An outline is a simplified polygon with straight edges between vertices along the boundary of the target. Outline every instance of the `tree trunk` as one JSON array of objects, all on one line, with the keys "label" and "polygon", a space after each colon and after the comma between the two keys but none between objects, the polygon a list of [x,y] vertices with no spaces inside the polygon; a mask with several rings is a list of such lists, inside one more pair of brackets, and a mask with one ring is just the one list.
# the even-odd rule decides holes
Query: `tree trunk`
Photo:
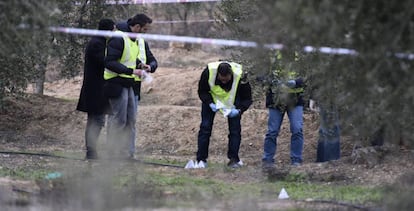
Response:
[{"label": "tree trunk", "polygon": [[34,93],[37,94],[43,95],[44,93],[44,86],[46,70],[46,62],[41,62],[39,65],[38,74],[37,78],[35,82],[35,86]]}]

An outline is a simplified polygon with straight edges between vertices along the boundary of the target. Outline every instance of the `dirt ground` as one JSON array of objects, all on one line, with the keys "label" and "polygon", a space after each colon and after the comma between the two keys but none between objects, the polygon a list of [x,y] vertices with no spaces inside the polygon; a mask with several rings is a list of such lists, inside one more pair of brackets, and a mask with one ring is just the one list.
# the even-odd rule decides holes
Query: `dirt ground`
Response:
[{"label": "dirt ground", "polygon": [[[197,95],[197,85],[201,72],[208,62],[217,61],[221,56],[213,52],[198,50],[189,51],[182,49],[153,49],[154,53],[159,61],[160,67],[153,75],[154,79],[151,83],[143,85],[142,96],[138,111],[138,120],[136,125],[138,129],[137,157],[168,159],[184,163],[190,159],[194,159],[197,145],[197,135],[200,122],[200,101]],[[25,97],[6,97],[5,108],[0,114],[0,150],[5,151],[66,152],[74,153],[81,159],[84,155],[84,131],[86,115],[75,110],[83,77],[79,77],[71,80],[59,80],[46,83],[44,96],[30,94]],[[406,150],[402,151],[396,146],[387,146],[379,148],[370,147],[353,150],[355,142],[343,136],[341,142],[342,158],[337,161],[315,164],[318,133],[318,115],[305,110],[304,121],[304,163],[294,171],[305,172],[310,181],[343,184],[360,184],[372,186],[391,184],[398,178],[414,167],[414,151]],[[254,105],[242,117],[242,142],[239,155],[247,168],[259,170],[264,137],[267,127],[267,111],[264,107],[262,99],[255,99]],[[227,137],[227,123],[223,117],[216,116],[210,147],[209,163],[226,163]],[[35,163],[52,163],[53,158],[42,158],[0,153],[0,168],[25,168],[34,169]],[[290,137],[288,120],[285,118],[278,141],[277,158],[278,166],[282,169],[289,168]],[[26,182],[26,191],[30,186],[30,191],[37,191],[38,187],[26,181],[19,181],[0,177],[0,190]],[[264,177],[250,172],[237,177],[238,182],[254,181]],[[226,181],[234,181],[234,175],[217,173],[216,177]],[[4,197],[0,196],[0,201],[7,201]]]}]

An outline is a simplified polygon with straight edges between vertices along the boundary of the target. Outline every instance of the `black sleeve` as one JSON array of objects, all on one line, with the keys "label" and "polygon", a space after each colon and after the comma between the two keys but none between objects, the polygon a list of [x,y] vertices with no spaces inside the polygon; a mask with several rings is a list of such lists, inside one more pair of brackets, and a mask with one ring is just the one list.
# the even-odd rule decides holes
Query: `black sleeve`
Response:
[{"label": "black sleeve", "polygon": [[236,108],[241,110],[242,113],[248,109],[251,106],[252,102],[252,98],[251,87],[249,83],[250,82],[240,80],[238,87],[237,94],[236,92],[237,97],[235,97],[240,99],[240,101],[236,106]]},{"label": "black sleeve", "polygon": [[155,72],[158,66],[158,63],[155,57],[152,53],[147,42],[145,42],[145,45],[147,61],[146,63],[151,66],[151,73]]},{"label": "black sleeve", "polygon": [[124,42],[123,38],[114,37],[109,40],[107,47],[107,53],[105,59],[105,67],[110,70],[119,74],[132,74],[133,70],[120,63],[119,60],[122,56],[123,51],[124,47]]},{"label": "black sleeve", "polygon": [[210,93],[210,87],[208,83],[209,75],[209,71],[207,66],[202,73],[199,81],[198,88],[198,93],[200,100],[204,103],[208,104],[213,103],[213,99]]},{"label": "black sleeve", "polygon": [[296,85],[297,88],[305,87],[304,79],[302,78],[297,78],[295,79]]}]

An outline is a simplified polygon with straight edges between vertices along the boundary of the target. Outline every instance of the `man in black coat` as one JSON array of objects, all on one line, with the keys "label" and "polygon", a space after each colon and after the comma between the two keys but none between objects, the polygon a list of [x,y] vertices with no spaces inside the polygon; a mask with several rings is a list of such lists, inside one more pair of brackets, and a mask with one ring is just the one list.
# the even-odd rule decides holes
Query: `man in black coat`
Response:
[{"label": "man in black coat", "polygon": [[[105,111],[107,104],[107,100],[103,94],[103,90],[104,80],[103,76],[104,70],[104,61],[106,48],[107,38],[103,36],[96,36],[91,38],[86,47],[84,59],[84,77],[79,100],[77,106],[77,110],[87,113],[87,122],[85,131],[86,159],[96,159],[97,157],[96,144],[101,130],[105,123]],[[115,24],[113,20],[109,19],[101,19],[98,26],[98,30],[114,30]]]}]

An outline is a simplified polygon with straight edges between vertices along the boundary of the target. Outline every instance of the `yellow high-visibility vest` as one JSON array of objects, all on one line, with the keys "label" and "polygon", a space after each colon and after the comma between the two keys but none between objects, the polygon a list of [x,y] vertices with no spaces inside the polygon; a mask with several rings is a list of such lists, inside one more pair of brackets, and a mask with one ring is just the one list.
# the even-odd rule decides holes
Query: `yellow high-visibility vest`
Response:
[{"label": "yellow high-visibility vest", "polygon": [[[214,103],[218,104],[216,103],[219,101],[224,104],[224,108],[229,109],[234,108],[234,103],[238,86],[240,80],[242,75],[242,65],[232,62],[225,62],[229,64],[230,64],[233,74],[233,82],[230,91],[226,91],[218,85],[215,85],[215,83],[217,75],[217,71],[219,64],[223,63],[222,61],[220,62],[213,62],[208,64],[209,74],[209,78],[208,82],[210,87],[210,93],[212,96]],[[223,109],[219,110],[223,113]]]},{"label": "yellow high-visibility vest", "polygon": [[[124,47],[123,52],[121,57],[118,61],[122,64],[129,68],[134,69],[136,68],[136,60],[138,57],[139,49],[136,41],[132,41],[125,32],[117,31],[117,33],[121,33],[124,41]],[[134,74],[119,74],[110,70],[106,68],[105,67],[104,75],[104,79],[107,80],[117,77],[130,78],[134,78]]]},{"label": "yellow high-visibility vest", "polygon": [[[146,54],[145,46],[145,42],[143,38],[140,38],[136,41],[138,41],[138,47],[139,51],[138,54],[138,58],[141,62],[142,64],[146,64],[147,59]],[[140,77],[136,75],[134,75],[134,80],[137,81],[141,81],[141,77]]]}]

